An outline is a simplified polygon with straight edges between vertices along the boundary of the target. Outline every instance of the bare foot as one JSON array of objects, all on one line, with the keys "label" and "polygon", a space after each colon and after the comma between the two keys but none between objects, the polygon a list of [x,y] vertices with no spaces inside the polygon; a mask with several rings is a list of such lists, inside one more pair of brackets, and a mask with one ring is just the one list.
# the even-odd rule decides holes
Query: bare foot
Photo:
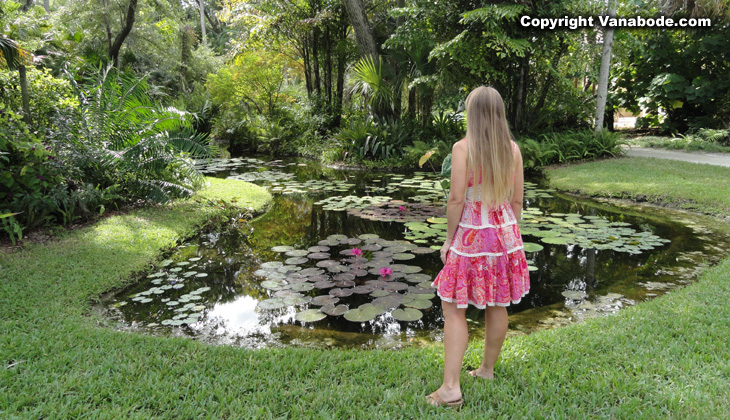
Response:
[{"label": "bare foot", "polygon": [[487,370],[481,367],[475,370],[469,371],[469,375],[476,378],[477,377],[490,380],[494,379],[493,369],[492,371]]}]

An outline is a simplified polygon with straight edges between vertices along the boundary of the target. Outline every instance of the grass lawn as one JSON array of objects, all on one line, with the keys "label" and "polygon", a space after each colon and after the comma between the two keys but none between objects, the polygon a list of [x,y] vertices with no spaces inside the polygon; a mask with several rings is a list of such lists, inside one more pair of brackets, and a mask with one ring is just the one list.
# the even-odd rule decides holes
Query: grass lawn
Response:
[{"label": "grass lawn", "polygon": [[550,168],[546,171],[551,184],[558,189],[593,196],[621,198],[654,203],[721,216],[730,215],[730,168],[710,165],[703,165],[679,161],[643,158],[619,158],[574,165]]},{"label": "grass lawn", "polygon": [[[216,210],[199,203],[189,202],[137,211],[124,216],[115,216],[47,244],[30,246],[20,253],[0,255],[0,359],[7,366],[0,368],[0,418],[189,419],[310,418],[624,418],[725,418],[730,400],[730,348],[726,343],[730,332],[730,259],[707,271],[699,282],[665,296],[621,311],[610,317],[508,340],[492,383],[467,377],[462,378],[465,406],[460,412],[434,409],[424,404],[424,396],[439,386],[442,367],[442,346],[376,351],[289,349],[252,350],[203,344],[189,339],[150,336],[110,330],[89,314],[89,301],[103,292],[128,282],[132,273],[142,270]],[[269,195],[261,189],[233,181],[217,181],[207,195],[250,200],[254,209],[263,206]],[[466,354],[466,366],[478,365],[482,348],[473,344]]]}]

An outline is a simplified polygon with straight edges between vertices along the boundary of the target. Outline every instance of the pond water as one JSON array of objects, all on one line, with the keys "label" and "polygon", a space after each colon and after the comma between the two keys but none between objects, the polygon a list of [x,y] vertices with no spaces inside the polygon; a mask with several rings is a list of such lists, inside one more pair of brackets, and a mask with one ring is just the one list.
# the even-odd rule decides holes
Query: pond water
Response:
[{"label": "pond water", "polygon": [[[203,233],[184,242],[155,269],[143,276],[138,283],[104,298],[104,310],[121,328],[192,337],[204,341],[252,347],[287,346],[399,347],[441,340],[443,322],[438,299],[429,285],[441,266],[437,251],[445,235],[445,194],[436,175],[425,171],[413,174],[389,174],[329,169],[308,161],[266,161],[250,158],[211,161],[199,166],[207,175],[246,180],[269,187],[276,198],[269,212],[251,223],[251,228]],[[521,226],[531,269],[531,292],[518,304],[510,307],[510,334],[521,334],[604,315],[664,293],[695,278],[698,271],[730,250],[730,239],[713,234],[707,227],[669,211],[639,211],[559,194],[545,188],[540,178],[526,183],[525,207]],[[466,312],[473,338],[483,337],[483,312],[472,307]]]}]

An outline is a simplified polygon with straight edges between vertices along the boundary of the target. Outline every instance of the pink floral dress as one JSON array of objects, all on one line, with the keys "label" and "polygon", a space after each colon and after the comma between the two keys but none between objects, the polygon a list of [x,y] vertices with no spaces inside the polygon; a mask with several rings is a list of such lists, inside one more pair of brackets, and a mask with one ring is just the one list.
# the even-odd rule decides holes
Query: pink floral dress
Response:
[{"label": "pink floral dress", "polygon": [[505,306],[518,303],[530,290],[529,274],[522,239],[516,218],[510,204],[506,201],[493,208],[482,209],[480,198],[480,185],[474,186],[473,177],[470,173],[462,216],[454,236],[444,267],[434,280],[433,285],[441,299],[448,302],[455,302],[459,308],[467,308],[469,303],[481,309],[487,306]]}]

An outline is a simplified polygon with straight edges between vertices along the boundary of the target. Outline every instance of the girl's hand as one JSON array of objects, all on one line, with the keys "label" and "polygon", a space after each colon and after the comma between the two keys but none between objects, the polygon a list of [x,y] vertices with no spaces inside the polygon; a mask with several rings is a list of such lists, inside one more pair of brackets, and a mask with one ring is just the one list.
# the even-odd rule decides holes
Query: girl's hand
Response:
[{"label": "girl's hand", "polygon": [[440,255],[442,263],[445,264],[448,253],[451,246],[452,240],[447,239],[442,247],[440,251]]}]

